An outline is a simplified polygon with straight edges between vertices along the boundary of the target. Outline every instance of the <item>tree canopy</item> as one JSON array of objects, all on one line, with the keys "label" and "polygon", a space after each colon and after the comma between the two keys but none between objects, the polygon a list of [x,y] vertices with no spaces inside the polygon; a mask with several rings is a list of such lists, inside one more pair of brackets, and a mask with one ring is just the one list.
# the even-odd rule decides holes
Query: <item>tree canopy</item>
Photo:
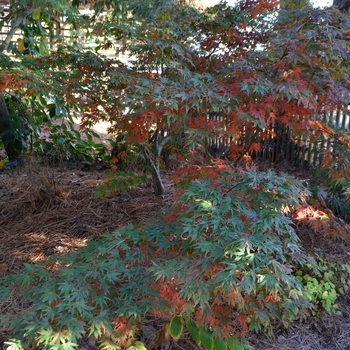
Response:
[{"label": "tree canopy", "polygon": [[[91,126],[101,120],[111,121],[111,131],[125,135],[128,142],[136,143],[157,171],[157,158],[165,144],[185,134],[185,145],[198,148],[208,136],[219,135],[224,138],[239,137],[244,130],[253,134],[249,142],[230,150],[231,158],[238,159],[251,149],[257,148],[256,135],[272,133],[271,123],[277,121],[292,128],[295,133],[309,135],[330,135],[333,131],[319,121],[316,116],[319,112],[347,104],[348,82],[348,54],[347,43],[348,17],[342,15],[334,9],[313,9],[302,1],[300,5],[283,4],[277,17],[278,1],[240,1],[234,7],[222,3],[202,11],[193,6],[168,0],[139,2],[106,0],[90,2],[90,12],[81,15],[75,5],[65,1],[20,3],[12,4],[7,20],[13,28],[21,27],[23,37],[19,39],[17,47],[9,46],[12,56],[2,54],[1,91],[18,91],[22,97],[29,98],[40,116],[48,113],[48,100],[55,101],[55,113],[50,103],[51,115],[64,116],[79,113],[82,118],[82,127]],[[207,121],[208,111],[222,113],[222,122]],[[127,61],[122,61],[115,56],[116,51],[128,56]],[[65,28],[70,28],[68,37],[59,33]],[[43,117],[34,116],[36,125]],[[50,37],[51,47],[46,43]]]},{"label": "tree canopy", "polygon": [[336,6],[341,12],[345,13],[349,11],[350,6],[350,2],[347,0],[333,0],[333,6]]},{"label": "tree canopy", "polygon": [[[84,125],[90,125],[102,119],[111,120],[115,130],[127,130],[128,137],[142,143],[146,141],[151,124],[170,129],[185,122],[186,131],[197,133],[193,118],[200,120],[208,110],[220,110],[225,116],[227,136],[238,134],[243,125],[264,128],[268,121],[276,119],[299,129],[316,128],[315,133],[324,132],[310,118],[316,111],[341,103],[347,89],[345,68],[347,57],[345,31],[347,19],[333,10],[321,10],[303,7],[297,20],[293,16],[293,10],[281,10],[283,17],[273,17],[278,5],[276,1],[253,2],[241,2],[235,7],[220,4],[201,12],[194,7],[181,5],[168,1],[134,3],[129,1],[92,2],[90,14],[79,14],[74,6],[62,1],[44,5],[34,2],[29,6],[14,5],[8,17],[13,28],[21,21],[24,49],[18,50],[22,41],[11,51],[18,56],[15,60],[2,55],[3,76],[1,89],[23,89],[22,96],[43,97],[55,96],[56,100],[62,99],[63,106],[69,113],[75,109],[82,113]],[[46,51],[40,48],[43,32],[51,35],[55,51]],[[127,63],[120,62],[106,51],[127,53],[130,57]],[[71,37],[64,38],[57,34],[57,28],[71,25]],[[54,22],[56,17],[64,13],[65,23]],[[296,114],[305,119],[304,124],[291,117]],[[81,42],[96,42],[93,49]],[[46,23],[48,30],[41,29],[41,23]]]}]

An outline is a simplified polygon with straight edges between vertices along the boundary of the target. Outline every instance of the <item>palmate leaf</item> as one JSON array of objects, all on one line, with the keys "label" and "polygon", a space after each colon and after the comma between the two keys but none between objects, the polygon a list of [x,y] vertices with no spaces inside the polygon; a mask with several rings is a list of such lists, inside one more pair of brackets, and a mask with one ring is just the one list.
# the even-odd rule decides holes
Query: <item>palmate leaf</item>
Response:
[{"label": "palmate leaf", "polygon": [[21,341],[14,339],[10,339],[9,341],[5,342],[4,343],[5,346],[4,349],[9,350],[22,350],[24,349],[22,345]]},{"label": "palmate leaf", "polygon": [[55,350],[73,350],[77,349],[78,345],[72,342],[68,342],[70,341],[60,344],[51,346],[50,349]]},{"label": "palmate leaf", "polygon": [[250,271],[248,274],[243,277],[240,287],[240,289],[244,290],[245,292],[249,294],[253,291],[256,290],[256,275],[254,271]]}]

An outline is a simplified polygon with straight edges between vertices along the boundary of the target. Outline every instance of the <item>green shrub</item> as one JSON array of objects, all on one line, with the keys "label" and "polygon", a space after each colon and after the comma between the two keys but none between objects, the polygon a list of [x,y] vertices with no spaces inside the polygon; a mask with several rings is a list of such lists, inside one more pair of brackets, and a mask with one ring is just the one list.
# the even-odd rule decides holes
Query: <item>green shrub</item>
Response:
[{"label": "green shrub", "polygon": [[48,140],[37,139],[34,143],[34,147],[38,154],[47,158],[50,163],[58,163],[83,161],[87,164],[91,164],[106,157],[107,152],[105,145],[101,143],[94,142],[93,137],[99,138],[99,135],[93,131],[88,129],[81,131],[76,130],[74,124],[71,120],[67,120],[68,127],[64,122],[64,118],[62,116],[61,124],[50,128],[50,135]]},{"label": "green shrub", "polygon": [[158,224],[138,229],[132,226],[107,235],[99,242],[91,242],[85,247],[65,255],[53,257],[46,262],[35,265],[26,265],[21,274],[6,277],[1,280],[2,298],[16,298],[28,307],[20,313],[0,316],[1,325],[12,332],[11,338],[19,340],[24,347],[29,345],[53,349],[74,349],[83,337],[95,338],[103,349],[118,349],[138,345],[138,325],[146,314],[157,318],[163,325],[163,337],[178,340],[185,327],[196,342],[208,350],[215,348],[244,349],[250,348],[244,342],[244,335],[249,331],[271,331],[274,325],[281,322],[285,325],[301,315],[301,311],[312,306],[305,298],[303,285],[294,275],[296,266],[303,267],[310,262],[298,245],[298,239],[287,213],[304,200],[306,191],[298,181],[285,175],[278,176],[273,172],[220,172],[216,168],[210,179],[194,181],[188,184],[175,204]]}]

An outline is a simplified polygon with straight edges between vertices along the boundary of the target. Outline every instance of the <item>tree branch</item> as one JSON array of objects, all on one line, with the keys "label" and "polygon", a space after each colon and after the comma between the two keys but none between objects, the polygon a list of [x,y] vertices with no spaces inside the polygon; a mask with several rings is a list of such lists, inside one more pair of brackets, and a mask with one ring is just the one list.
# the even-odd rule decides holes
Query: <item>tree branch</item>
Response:
[{"label": "tree branch", "polygon": [[2,44],[0,46],[0,53],[1,53],[7,50],[10,43],[17,30],[27,17],[33,12],[32,8],[29,9],[19,14],[16,17],[12,23],[11,28]]}]

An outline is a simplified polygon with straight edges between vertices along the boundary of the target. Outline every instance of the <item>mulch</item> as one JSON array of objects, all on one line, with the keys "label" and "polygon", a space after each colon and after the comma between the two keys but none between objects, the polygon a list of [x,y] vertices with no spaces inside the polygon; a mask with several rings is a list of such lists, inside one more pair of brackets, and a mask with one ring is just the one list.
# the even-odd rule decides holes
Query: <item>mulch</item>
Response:
[{"label": "mulch", "polygon": [[[21,272],[24,263],[33,263],[45,259],[54,253],[65,253],[86,245],[89,240],[97,240],[104,234],[124,227],[129,224],[142,225],[155,221],[162,213],[165,207],[173,203],[175,189],[171,171],[163,173],[163,177],[166,188],[165,198],[157,197],[153,194],[151,181],[135,189],[111,194],[102,198],[95,196],[96,188],[105,181],[105,171],[92,169],[85,171],[78,165],[68,168],[50,167],[35,158],[28,157],[25,168],[0,172],[0,276]],[[307,350],[350,350],[350,291],[339,298],[338,303],[342,315],[331,315],[324,312],[321,319],[309,319],[300,323],[293,323],[289,329],[279,329],[272,335],[252,335],[249,339],[256,349],[267,350],[290,350],[294,349]],[[325,255],[332,261],[349,262],[349,244],[339,240],[334,241],[319,234],[306,227],[299,227],[298,233],[307,252],[312,253],[322,249]],[[180,350],[199,349],[186,334],[180,341],[168,346]],[[0,303],[0,314],[19,307],[14,300],[13,304]],[[157,331],[155,320],[149,320],[150,324],[142,327],[150,327]],[[6,332],[0,331],[0,340],[6,336]],[[81,347],[82,350],[90,347]]]},{"label": "mulch", "polygon": [[102,198],[95,195],[96,188],[105,181],[105,172],[100,170],[84,171],[78,167],[70,168],[51,167],[41,166],[35,159],[23,169],[4,172],[0,173],[0,244],[2,248],[0,252],[0,275],[18,272],[25,262],[33,263],[44,259],[48,256],[58,252],[62,253],[85,245],[88,240],[96,240],[106,233],[115,231],[131,223],[136,224],[144,224],[151,219],[157,218],[164,207],[172,202],[173,184],[168,174],[164,175],[168,194],[163,198],[157,197],[153,194],[151,182],[132,190],[112,194]]}]

